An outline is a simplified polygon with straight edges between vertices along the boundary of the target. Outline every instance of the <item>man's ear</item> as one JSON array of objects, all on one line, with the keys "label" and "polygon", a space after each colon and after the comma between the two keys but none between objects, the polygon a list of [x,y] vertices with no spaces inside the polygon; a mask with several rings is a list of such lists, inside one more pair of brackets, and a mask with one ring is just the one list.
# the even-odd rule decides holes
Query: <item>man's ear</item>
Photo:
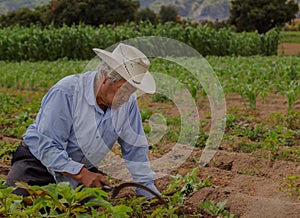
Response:
[{"label": "man's ear", "polygon": [[103,84],[104,84],[108,81],[106,80],[110,80],[111,79],[107,76],[106,75],[106,69],[105,68],[101,70],[101,75],[103,79]]},{"label": "man's ear", "polygon": [[[106,77],[104,77],[103,84],[105,84],[106,82],[110,82],[110,78],[106,76]],[[104,75],[103,75],[104,76]]]}]

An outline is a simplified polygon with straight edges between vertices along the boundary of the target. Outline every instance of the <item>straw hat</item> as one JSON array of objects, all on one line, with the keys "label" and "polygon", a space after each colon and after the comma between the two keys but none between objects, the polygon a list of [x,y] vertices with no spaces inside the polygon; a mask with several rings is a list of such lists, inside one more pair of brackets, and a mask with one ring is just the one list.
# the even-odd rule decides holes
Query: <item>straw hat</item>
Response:
[{"label": "straw hat", "polygon": [[136,48],[132,46],[121,43],[119,43],[112,53],[102,49],[94,48],[93,51],[105,62],[114,70],[118,73],[132,85],[138,89],[144,92],[152,94],[155,92],[156,88],[155,81],[152,75],[147,71],[150,66],[150,61],[141,51]]}]

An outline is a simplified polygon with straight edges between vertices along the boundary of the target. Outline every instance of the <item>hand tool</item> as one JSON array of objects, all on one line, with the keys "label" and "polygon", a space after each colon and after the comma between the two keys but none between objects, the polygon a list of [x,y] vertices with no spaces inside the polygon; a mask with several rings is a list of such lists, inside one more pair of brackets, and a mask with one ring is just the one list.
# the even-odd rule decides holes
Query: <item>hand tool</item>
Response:
[{"label": "hand tool", "polygon": [[169,206],[168,205],[164,199],[163,199],[161,195],[155,192],[149,188],[145,186],[138,183],[132,182],[125,182],[119,185],[111,187],[107,185],[103,185],[102,188],[104,191],[108,191],[111,192],[111,198],[112,198],[116,197],[123,188],[130,187],[135,187],[143,189],[154,195],[159,201],[167,206]]}]

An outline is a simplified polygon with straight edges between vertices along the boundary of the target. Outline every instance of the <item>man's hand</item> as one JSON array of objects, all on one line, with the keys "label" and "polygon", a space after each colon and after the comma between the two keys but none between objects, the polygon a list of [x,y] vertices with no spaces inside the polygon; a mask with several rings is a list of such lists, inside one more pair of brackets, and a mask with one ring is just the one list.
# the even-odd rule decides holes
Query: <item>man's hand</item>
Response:
[{"label": "man's hand", "polygon": [[63,174],[77,180],[78,181],[86,187],[98,187],[102,188],[104,186],[102,185],[112,186],[112,185],[105,176],[99,173],[95,173],[88,170],[87,168],[83,167],[79,173],[75,175],[69,173],[63,172]]}]

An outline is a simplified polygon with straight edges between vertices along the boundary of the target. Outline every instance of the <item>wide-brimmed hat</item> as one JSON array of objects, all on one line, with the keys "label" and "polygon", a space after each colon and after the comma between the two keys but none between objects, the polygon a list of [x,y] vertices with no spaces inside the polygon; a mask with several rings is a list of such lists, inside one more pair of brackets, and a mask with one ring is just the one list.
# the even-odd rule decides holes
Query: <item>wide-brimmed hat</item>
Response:
[{"label": "wide-brimmed hat", "polygon": [[132,85],[138,89],[144,92],[152,94],[155,92],[156,88],[155,81],[152,75],[148,71],[150,64],[149,60],[141,51],[136,48],[132,46],[121,43],[119,43],[117,47],[114,49],[112,53],[102,49],[94,48],[93,51],[106,63]]}]

